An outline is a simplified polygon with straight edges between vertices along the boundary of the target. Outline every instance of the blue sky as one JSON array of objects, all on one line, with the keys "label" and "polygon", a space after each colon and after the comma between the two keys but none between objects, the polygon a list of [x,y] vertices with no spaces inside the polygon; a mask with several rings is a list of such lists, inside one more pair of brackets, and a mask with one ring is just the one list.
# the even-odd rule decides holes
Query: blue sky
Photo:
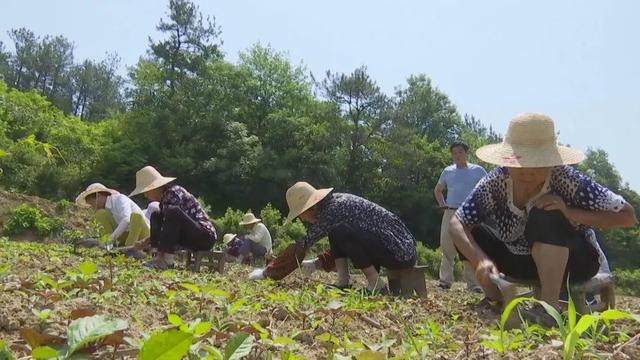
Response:
[{"label": "blue sky", "polygon": [[[411,74],[424,73],[443,91],[447,93],[462,113],[472,113],[503,134],[512,115],[525,111],[547,112],[555,119],[560,141],[584,150],[591,146],[605,149],[623,177],[636,191],[640,191],[640,163],[637,159],[636,145],[640,134],[640,49],[637,42],[640,35],[640,0],[614,1],[590,0],[552,1],[548,0],[528,1],[505,0],[497,1],[450,0],[428,1],[295,1],[291,0],[253,1],[244,0],[222,1],[196,0],[202,12],[214,16],[222,29],[223,48],[228,59],[235,61],[239,52],[258,42],[288,53],[293,63],[303,62],[309,70],[320,77],[326,70],[349,72],[361,65],[366,65],[374,79],[389,94]],[[132,0],[1,0],[0,5],[0,40],[10,45],[6,30],[24,26],[39,34],[63,34],[76,44],[76,58],[102,59],[106,52],[118,52],[124,65],[133,65],[146,50],[149,36],[156,38],[155,26],[167,10],[168,1]]]}]

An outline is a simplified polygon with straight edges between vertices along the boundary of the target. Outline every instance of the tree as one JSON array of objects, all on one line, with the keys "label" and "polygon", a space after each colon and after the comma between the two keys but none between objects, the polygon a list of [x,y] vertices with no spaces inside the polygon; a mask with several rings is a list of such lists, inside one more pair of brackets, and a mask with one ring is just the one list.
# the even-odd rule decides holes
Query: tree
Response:
[{"label": "tree", "polygon": [[70,84],[69,93],[71,97],[71,113],[77,116],[84,120],[95,121],[104,119],[111,113],[122,112],[125,108],[125,100],[121,90],[124,85],[124,79],[116,73],[119,66],[119,58],[114,53],[100,62],[95,62],[87,59],[83,63],[73,66],[70,72]]},{"label": "tree", "polygon": [[269,129],[264,127],[264,122],[269,114],[279,111],[286,111],[291,114],[301,114],[305,112],[306,106],[314,102],[311,91],[312,85],[307,77],[305,68],[301,65],[295,66],[290,63],[284,54],[278,52],[270,47],[257,44],[248,51],[240,53],[239,69],[246,72],[249,78],[245,86],[250,102],[245,115],[247,125],[250,131],[257,134]]},{"label": "tree", "polygon": [[414,132],[430,141],[436,141],[445,147],[454,140],[460,137],[463,124],[455,106],[451,102],[447,95],[432,86],[431,80],[424,75],[412,75],[407,80],[407,88],[396,90],[397,106],[394,115],[394,120],[412,128]]},{"label": "tree", "polygon": [[10,67],[11,53],[5,50],[3,41],[0,41],[0,81],[8,82],[8,76],[10,72]]},{"label": "tree", "polygon": [[208,17],[204,19],[197,5],[188,0],[169,0],[169,23],[161,19],[156,29],[169,36],[164,40],[156,42],[149,38],[150,45],[149,54],[153,59],[157,61],[163,71],[169,87],[173,93],[176,83],[186,76],[198,74],[210,60],[223,58],[217,41],[221,30],[215,25],[215,18]]},{"label": "tree", "polygon": [[347,158],[343,174],[346,189],[357,194],[363,194],[367,183],[369,174],[376,172],[379,167],[371,147],[374,141],[379,138],[383,129],[390,124],[390,110],[392,105],[391,101],[368,74],[365,66],[355,69],[351,74],[337,74],[327,71],[326,77],[319,85],[321,91],[326,98],[337,105],[344,120],[349,124],[348,131],[349,144]]},{"label": "tree", "polygon": [[34,66],[38,44],[38,40],[33,32],[24,28],[10,30],[9,35],[10,39],[14,42],[15,54],[11,62],[12,68],[11,72],[7,78],[12,87],[22,90],[26,90],[31,88],[33,75],[32,70]]},{"label": "tree", "polygon": [[614,192],[619,193],[622,187],[621,185],[622,181],[620,174],[609,161],[607,152],[601,149],[595,149],[589,148],[586,152],[586,160],[579,165],[579,169],[591,177],[596,181]]}]

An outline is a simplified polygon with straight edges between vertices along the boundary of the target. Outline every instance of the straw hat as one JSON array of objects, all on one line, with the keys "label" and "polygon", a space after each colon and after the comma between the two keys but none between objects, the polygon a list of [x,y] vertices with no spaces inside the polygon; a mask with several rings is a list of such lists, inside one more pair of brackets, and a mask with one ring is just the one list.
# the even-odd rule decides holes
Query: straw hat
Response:
[{"label": "straw hat", "polygon": [[92,194],[101,192],[105,192],[113,195],[118,193],[118,191],[108,188],[104,185],[100,183],[94,183],[89,185],[86,189],[77,196],[75,200],[76,204],[83,207],[91,207],[91,204],[86,203],[86,197]]},{"label": "straw hat", "polygon": [[569,147],[557,145],[555,129],[553,120],[548,115],[537,113],[523,113],[515,116],[511,121],[506,135],[502,143],[483,146],[476,151],[476,155],[482,160],[489,163],[502,166],[518,168],[528,167],[533,168],[575,164],[584,160],[585,156],[581,151]]},{"label": "straw hat", "polygon": [[136,172],[136,187],[129,196],[134,196],[160,187],[176,179],[175,177],[163,177],[153,166],[147,166]]},{"label": "straw hat", "polygon": [[247,225],[254,224],[262,221],[261,220],[261,219],[255,217],[255,215],[251,212],[247,212],[249,213],[244,214],[242,220],[239,224],[240,225]]},{"label": "straw hat", "polygon": [[236,237],[236,234],[228,233],[223,236],[223,244],[226,245]]},{"label": "straw hat", "polygon": [[286,198],[289,209],[287,220],[291,221],[326,197],[334,188],[316,189],[307,182],[297,182],[286,191]]}]

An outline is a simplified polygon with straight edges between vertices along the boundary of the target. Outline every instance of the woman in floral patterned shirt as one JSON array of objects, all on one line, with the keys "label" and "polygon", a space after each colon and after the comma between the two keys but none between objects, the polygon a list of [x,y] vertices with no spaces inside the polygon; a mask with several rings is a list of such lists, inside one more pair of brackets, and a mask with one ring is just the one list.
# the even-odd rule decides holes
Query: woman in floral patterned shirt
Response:
[{"label": "woman in floral patterned shirt", "polygon": [[636,222],[634,210],[624,199],[568,165],[579,163],[585,158],[579,150],[557,145],[553,120],[544,114],[527,113],[516,116],[511,122],[504,143],[482,147],[475,152],[480,159],[499,166],[480,181],[451,220],[450,233],[461,256],[476,269],[476,275],[488,298],[499,301],[501,294],[489,278],[491,273],[503,273],[508,276],[526,280],[539,280],[541,285],[540,299],[559,309],[559,294],[566,279],[577,282],[589,279],[599,271],[601,255],[595,240],[593,227],[606,228],[633,226]]},{"label": "woman in floral patterned shirt", "polygon": [[136,172],[136,189],[129,195],[131,196],[143,193],[146,198],[152,201],[160,201],[160,211],[151,214],[151,230],[150,243],[152,247],[157,248],[158,252],[149,265],[155,268],[163,269],[173,266],[173,254],[178,246],[194,251],[211,249],[217,238],[215,228],[195,197],[182,187],[172,183],[175,178],[161,176],[155,168],[148,166]]},{"label": "woman in floral patterned shirt", "polygon": [[[307,235],[296,243],[290,246],[265,269],[258,269],[251,274],[251,278],[269,277],[275,279],[281,279],[301,265],[307,271],[322,268],[327,271],[336,270],[338,277],[335,285],[341,288],[350,286],[347,260],[351,260],[354,267],[361,270],[367,279],[369,291],[387,290],[384,282],[379,276],[380,267],[391,269],[413,268],[416,260],[416,240],[404,224],[395,214],[372,202],[352,194],[338,193],[331,193],[333,189],[316,189],[306,182],[298,182],[288,190],[286,196],[290,211],[287,220],[292,220],[298,217],[307,224]],[[307,250],[325,235],[329,238],[330,250],[322,254],[315,260],[303,260]]]}]

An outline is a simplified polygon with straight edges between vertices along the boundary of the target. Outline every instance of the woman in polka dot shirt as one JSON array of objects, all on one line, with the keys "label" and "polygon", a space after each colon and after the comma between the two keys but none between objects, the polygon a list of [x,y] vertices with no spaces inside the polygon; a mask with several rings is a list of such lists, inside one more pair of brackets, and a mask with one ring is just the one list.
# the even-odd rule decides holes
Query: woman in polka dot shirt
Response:
[{"label": "woman in polka dot shirt", "polygon": [[478,280],[489,299],[500,301],[501,294],[489,279],[491,273],[500,273],[523,280],[538,280],[541,285],[540,299],[559,309],[559,293],[567,278],[572,282],[587,281],[598,272],[604,258],[595,240],[594,228],[609,228],[633,226],[637,222],[633,208],[622,198],[569,165],[581,162],[585,155],[578,150],[557,145],[553,120],[544,114],[527,113],[518,115],[512,120],[503,143],[481,147],[476,153],[480,159],[498,166],[479,182],[452,219],[450,225],[450,234],[462,258],[475,268]]}]

